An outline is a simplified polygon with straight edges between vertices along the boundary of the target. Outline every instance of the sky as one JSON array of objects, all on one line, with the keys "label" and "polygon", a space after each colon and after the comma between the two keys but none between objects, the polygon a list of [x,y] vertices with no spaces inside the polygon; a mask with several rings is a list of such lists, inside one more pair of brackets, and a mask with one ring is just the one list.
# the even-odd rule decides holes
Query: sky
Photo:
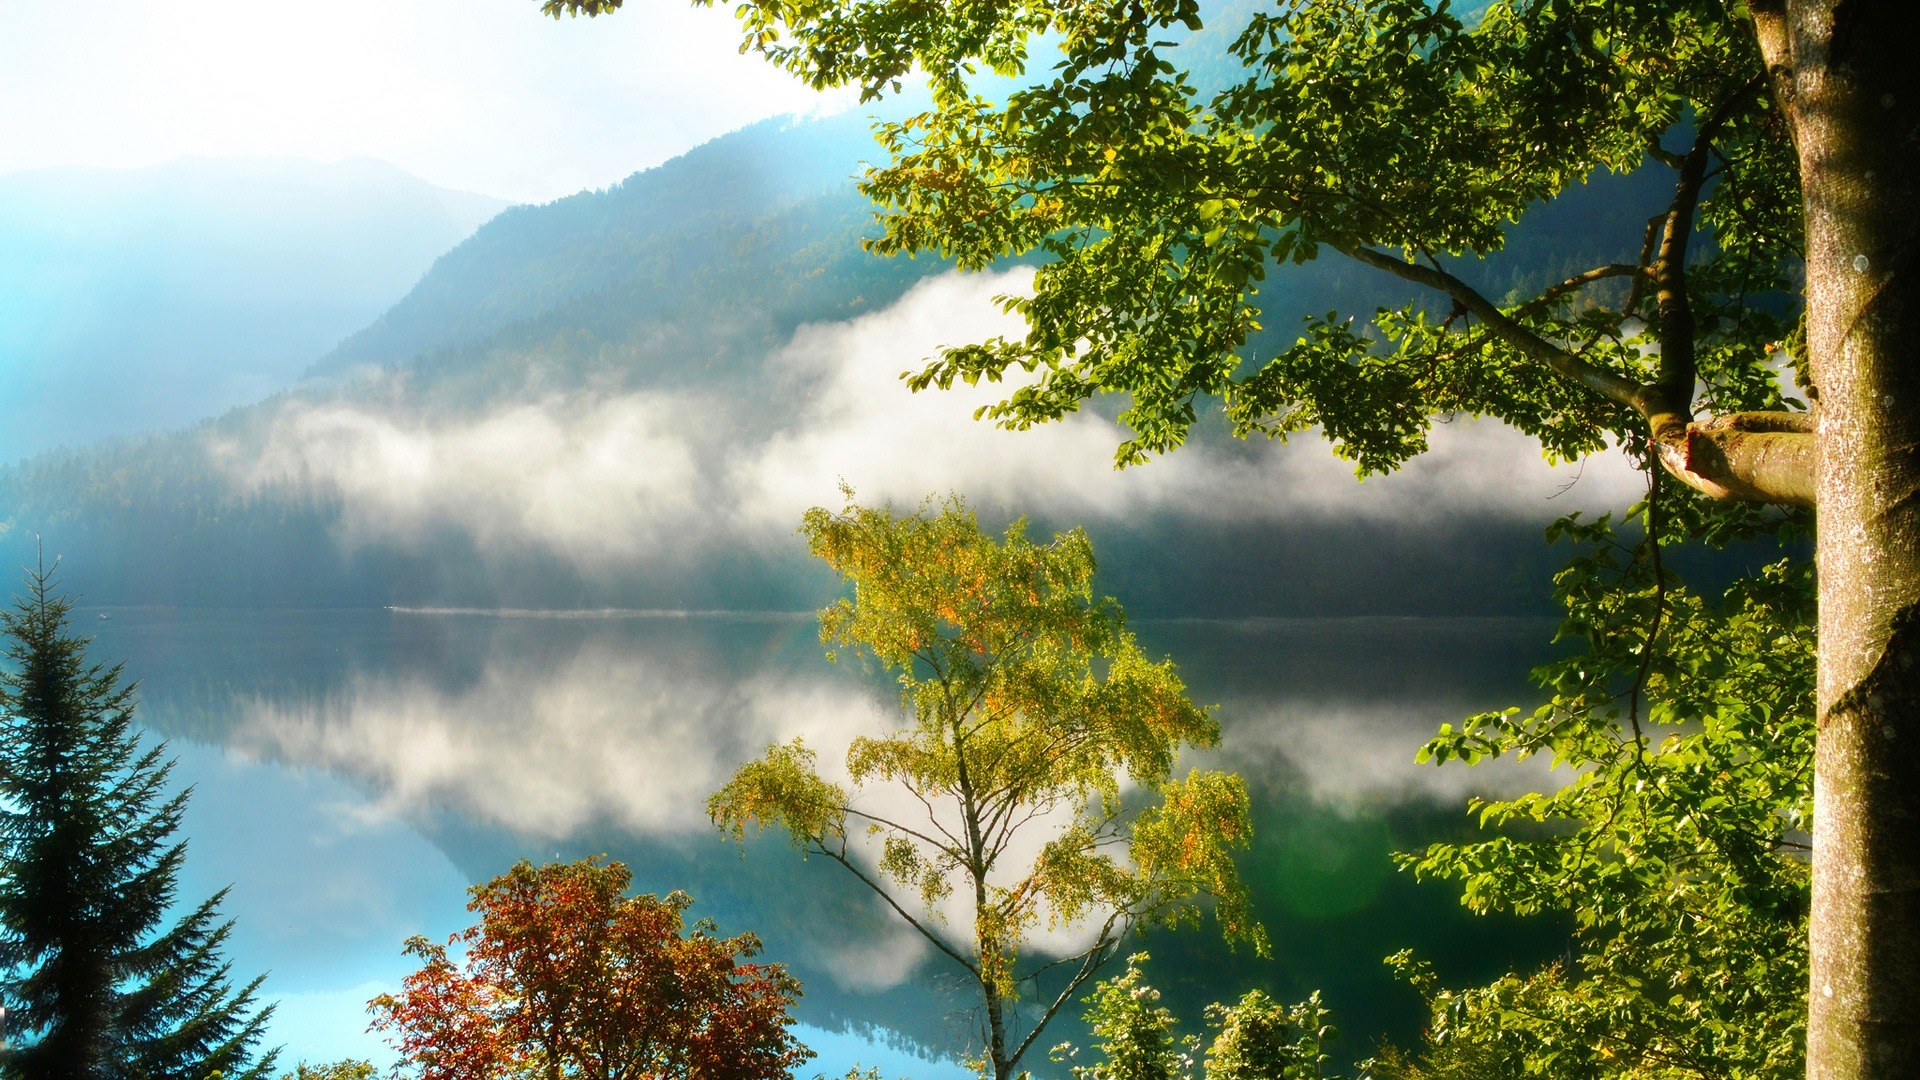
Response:
[{"label": "sky", "polygon": [[382,159],[435,184],[520,201],[546,201],[586,188],[603,187],[755,119],[830,109],[850,99],[821,96],[757,57],[739,55],[737,26],[727,8],[696,8],[684,0],[637,0],[610,17],[553,20],[540,15],[537,0],[330,0],[302,3],[225,0],[100,0],[83,4],[0,1],[0,173],[63,165],[143,167],[185,156],[295,156],[329,161],[362,156]]}]

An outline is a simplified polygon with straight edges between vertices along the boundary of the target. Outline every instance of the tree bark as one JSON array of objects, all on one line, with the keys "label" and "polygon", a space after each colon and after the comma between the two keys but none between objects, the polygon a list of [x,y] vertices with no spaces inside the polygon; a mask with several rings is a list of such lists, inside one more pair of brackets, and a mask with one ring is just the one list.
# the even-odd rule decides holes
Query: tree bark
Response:
[{"label": "tree bark", "polygon": [[1649,421],[1651,435],[1662,466],[1674,477],[1713,498],[1807,507],[1815,506],[1817,494],[1817,443],[1810,414],[1778,412],[1726,414],[1695,422],[1676,412],[1656,412]]},{"label": "tree bark", "polygon": [[1920,294],[1920,197],[1920,68],[1912,53],[1917,13],[1908,0],[1763,0],[1754,4],[1757,29],[1795,137],[1806,207],[1808,333],[1812,375],[1818,394],[1819,731],[1816,764],[1808,1074],[1820,1080],[1920,1076]]}]

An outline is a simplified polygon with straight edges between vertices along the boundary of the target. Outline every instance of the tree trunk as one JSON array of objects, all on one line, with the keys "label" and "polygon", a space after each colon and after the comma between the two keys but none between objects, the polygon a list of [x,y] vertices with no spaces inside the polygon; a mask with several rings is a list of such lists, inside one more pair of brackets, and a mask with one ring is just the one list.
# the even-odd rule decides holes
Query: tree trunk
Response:
[{"label": "tree trunk", "polygon": [[[1808,1072],[1821,1080],[1920,1076],[1920,290],[1920,65],[1913,57],[1917,13],[1910,0],[1788,0],[1782,11],[1777,1],[1752,5],[1796,139],[1806,205],[1808,327],[1813,379],[1819,395],[1818,478],[1819,661]],[[1783,16],[1769,42],[1768,15]]]},{"label": "tree trunk", "polygon": [[1005,1020],[1005,1002],[996,986],[983,981],[989,1030],[988,1035],[987,1058],[995,1080],[1011,1080],[1014,1063],[1007,1059]]}]

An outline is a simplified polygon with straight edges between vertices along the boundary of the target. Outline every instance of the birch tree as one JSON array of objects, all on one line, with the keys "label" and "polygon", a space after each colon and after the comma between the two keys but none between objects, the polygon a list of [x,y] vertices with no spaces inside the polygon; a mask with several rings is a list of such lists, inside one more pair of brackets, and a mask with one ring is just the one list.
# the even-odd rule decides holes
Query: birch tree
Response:
[{"label": "birch tree", "polygon": [[[977,987],[982,1011],[981,1072],[1007,1080],[1060,1009],[1115,955],[1135,928],[1193,923],[1207,902],[1227,936],[1266,947],[1231,858],[1251,837],[1247,792],[1236,775],[1203,769],[1175,776],[1179,749],[1214,745],[1220,731],[1210,712],[1191,703],[1170,661],[1151,662],[1127,632],[1117,603],[1092,599],[1092,546],[1079,530],[1037,545],[1017,522],[996,542],[961,502],[952,498],[937,512],[903,516],[850,503],[841,513],[809,510],[803,528],[814,554],[845,576],[854,593],[821,611],[822,638],[833,651],[867,655],[896,674],[908,719],[903,727],[854,739],[845,759],[850,786],[821,777],[813,749],[795,741],[745,765],[709,802],[713,821],[739,839],[749,827],[781,827],[801,848],[849,870]],[[1031,956],[1030,937],[1042,926],[1070,933],[1076,942],[1064,957]],[[970,925],[947,926],[947,907],[964,913]],[[861,852],[863,836],[877,842],[877,859]]]}]

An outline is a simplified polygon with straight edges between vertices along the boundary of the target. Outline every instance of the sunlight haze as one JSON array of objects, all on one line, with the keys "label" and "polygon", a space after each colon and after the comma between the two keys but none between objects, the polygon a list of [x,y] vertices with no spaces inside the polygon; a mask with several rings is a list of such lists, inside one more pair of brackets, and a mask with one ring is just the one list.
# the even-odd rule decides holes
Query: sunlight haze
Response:
[{"label": "sunlight haze", "polygon": [[309,4],[265,4],[235,0],[113,0],[85,6],[0,0],[0,94],[13,105],[0,120],[0,173],[62,165],[141,167],[188,155],[383,159],[436,184],[521,201],[547,201],[584,188],[603,187],[729,130],[767,116],[817,111],[825,99],[756,57],[741,56],[732,13],[674,3],[637,4],[609,18],[551,20],[530,0],[430,0],[400,5],[354,0]]}]

